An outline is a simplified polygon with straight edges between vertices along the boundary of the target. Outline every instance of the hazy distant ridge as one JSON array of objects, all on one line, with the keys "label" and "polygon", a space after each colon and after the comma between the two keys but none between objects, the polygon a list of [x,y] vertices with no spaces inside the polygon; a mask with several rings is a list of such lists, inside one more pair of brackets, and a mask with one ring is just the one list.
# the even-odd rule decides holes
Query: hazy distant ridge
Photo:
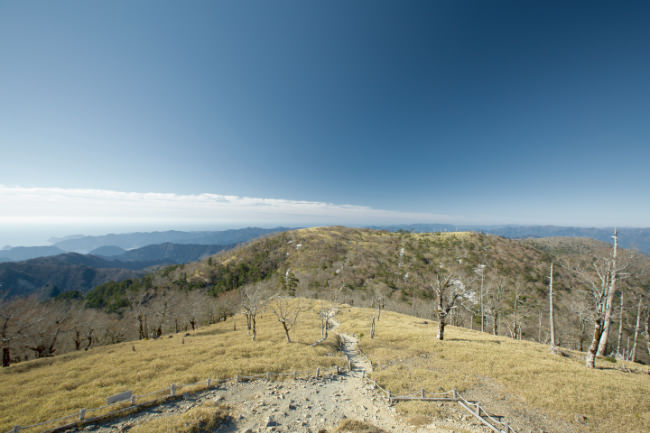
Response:
[{"label": "hazy distant ridge", "polygon": [[168,243],[181,244],[216,245],[227,245],[241,243],[266,234],[287,230],[287,228],[280,227],[269,229],[253,227],[248,228],[218,231],[193,231],[189,232],[172,230],[159,232],[140,232],[120,234],[111,234],[100,236],[87,236],[64,239],[53,244],[62,250],[86,253],[104,246],[115,246],[127,250],[143,247],[149,245]]},{"label": "hazy distant ridge", "polygon": [[[418,232],[433,232],[462,230],[467,231],[480,231],[513,239],[526,238],[557,237],[579,237],[590,238],[610,243],[614,228],[600,228],[552,226],[524,226],[514,225],[492,226],[468,226],[445,224],[414,224],[410,225],[396,225],[372,227],[391,231],[404,230]],[[619,244],[622,248],[637,249],[646,254],[650,254],[650,228],[618,228]]]}]

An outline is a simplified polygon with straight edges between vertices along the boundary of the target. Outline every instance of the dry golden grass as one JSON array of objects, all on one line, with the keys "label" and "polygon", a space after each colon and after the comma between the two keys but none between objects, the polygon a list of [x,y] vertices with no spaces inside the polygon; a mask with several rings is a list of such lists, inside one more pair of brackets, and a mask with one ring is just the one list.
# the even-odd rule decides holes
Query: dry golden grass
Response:
[{"label": "dry golden grass", "polygon": [[310,308],[299,317],[297,329],[292,334],[293,344],[287,344],[281,326],[270,312],[266,311],[259,316],[257,341],[253,343],[247,335],[244,317],[236,315],[237,331],[233,331],[233,319],[212,326],[199,329],[186,338],[183,334],[163,335],[159,340],[137,341],[95,348],[87,352],[77,352],[51,358],[25,362],[0,370],[0,432],[7,431],[15,425],[27,425],[75,413],[81,408],[91,408],[105,405],[107,397],[129,389],[139,395],[168,387],[172,384],[187,384],[205,380],[229,378],[240,375],[274,372],[287,372],[346,365],[343,357],[338,351],[333,337],[315,348],[308,345],[320,338],[320,322],[315,310],[319,307],[315,302],[302,301]]},{"label": "dry golden grass", "polygon": [[[584,368],[584,354],[563,350],[567,356],[551,355],[548,346],[526,341],[518,341],[456,327],[446,327],[445,341],[440,342],[435,339],[437,323],[422,324],[422,319],[386,311],[376,325],[375,339],[367,337],[372,310],[354,308],[339,312],[338,318],[342,324],[340,331],[366,335],[360,339],[360,348],[369,355],[375,369],[372,376],[395,394],[409,394],[422,388],[432,392],[445,391],[455,388],[462,391],[489,387],[490,391],[502,395],[509,394],[524,406],[578,426],[580,431],[650,432],[650,377],[647,367],[636,364],[598,360],[596,370]],[[407,416],[432,415],[433,406],[414,403],[399,403],[402,413]],[[589,421],[587,426],[576,424],[576,415],[585,416]],[[617,365],[625,365],[638,373],[626,373],[617,369]]]},{"label": "dry golden grass", "polygon": [[176,415],[154,418],[147,422],[136,426],[130,430],[133,433],[197,433],[209,431],[213,431],[220,426],[227,422],[231,416],[230,408],[223,405],[218,405],[213,402],[206,402],[200,406],[191,409],[184,413]]}]

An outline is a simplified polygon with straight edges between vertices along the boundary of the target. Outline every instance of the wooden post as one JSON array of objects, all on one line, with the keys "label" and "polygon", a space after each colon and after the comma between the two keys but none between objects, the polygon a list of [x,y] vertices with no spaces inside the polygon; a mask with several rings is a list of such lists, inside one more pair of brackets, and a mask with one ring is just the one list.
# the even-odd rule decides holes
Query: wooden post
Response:
[{"label": "wooden post", "polygon": [[175,385],[173,384],[171,384],[170,389],[170,396],[173,397],[175,396]]},{"label": "wooden post", "polygon": [[132,395],[131,400],[131,405],[134,406],[135,406],[136,402],[136,398],[135,395]]},{"label": "wooden post", "polygon": [[366,374],[365,370],[362,370],[362,378],[365,378],[365,374]]},{"label": "wooden post", "polygon": [[270,380],[270,372],[266,372],[266,379],[267,381]]},{"label": "wooden post", "polygon": [[79,417],[79,421],[82,422],[83,422],[84,418],[85,418],[85,414],[86,410],[87,409],[83,408],[81,409],[80,410]]},{"label": "wooden post", "polygon": [[293,379],[296,380],[297,378],[297,373],[294,369],[293,374]]},{"label": "wooden post", "polygon": [[316,372],[316,378],[319,378],[320,373],[320,369],[321,368],[317,367]]},{"label": "wooden post", "polygon": [[480,418],[480,406],[479,402],[476,402],[476,406],[477,414]]},{"label": "wooden post", "polygon": [[390,390],[386,392],[388,392],[389,405],[393,404],[392,403],[392,394]]},{"label": "wooden post", "polygon": [[458,394],[456,389],[455,388],[452,390],[453,394],[453,398],[456,400],[458,400]]},{"label": "wooden post", "polygon": [[425,391],[422,387],[421,392],[421,398],[424,399],[425,397]]},{"label": "wooden post", "polygon": [[240,381],[240,377],[238,373],[235,378],[235,383],[239,383]]},{"label": "wooden post", "polygon": [[338,364],[336,367],[336,374],[338,375],[340,374],[340,370]]},{"label": "wooden post", "polygon": [[211,384],[211,380],[209,377],[206,382],[206,388],[210,388]]}]

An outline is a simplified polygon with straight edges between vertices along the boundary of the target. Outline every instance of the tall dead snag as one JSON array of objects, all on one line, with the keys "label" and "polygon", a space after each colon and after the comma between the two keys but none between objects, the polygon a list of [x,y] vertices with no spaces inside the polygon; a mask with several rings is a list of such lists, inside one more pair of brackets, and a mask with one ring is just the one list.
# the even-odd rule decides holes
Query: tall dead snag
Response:
[{"label": "tall dead snag", "polygon": [[647,340],[647,350],[649,357],[650,355],[650,311],[649,309],[647,316],[647,318],[645,326],[645,332]]},{"label": "tall dead snag", "polygon": [[436,313],[439,323],[437,338],[439,340],[443,340],[446,323],[447,318],[452,309],[456,307],[456,302],[460,300],[462,296],[462,284],[458,278],[452,273],[444,272],[442,269],[434,270],[434,277],[432,285],[430,287],[433,291],[437,299],[436,309]]},{"label": "tall dead snag", "polygon": [[639,298],[639,300],[637,309],[637,313],[634,331],[633,344],[629,359],[634,362],[636,361],[636,357],[637,341],[640,325],[640,321],[641,315],[642,305],[644,297],[642,294]]},{"label": "tall dead snag", "polygon": [[261,306],[261,286],[257,283],[256,285],[243,287],[241,290],[241,301],[242,313],[246,318],[247,328],[252,341],[255,341],[256,337],[256,316]]},{"label": "tall dead snag", "polygon": [[609,332],[611,327],[613,306],[614,299],[616,288],[617,276],[619,269],[617,267],[617,250],[618,242],[617,231],[615,228],[613,237],[614,243],[612,251],[609,282],[609,286],[606,297],[606,304],[604,322],[602,335],[598,346],[597,355],[601,356],[605,355],[608,341]]},{"label": "tall dead snag", "polygon": [[592,340],[586,356],[586,368],[595,368],[595,361],[599,343],[603,333],[608,292],[610,288],[610,276],[611,262],[606,259],[595,259],[590,270],[583,269],[579,267],[575,268],[576,275],[589,287],[594,300],[592,313],[594,324],[594,330]]},{"label": "tall dead snag", "polygon": [[620,299],[619,322],[619,327],[617,337],[616,356],[619,357],[625,358],[625,350],[622,355],[620,351],[621,345],[623,326],[623,316],[624,298],[623,291],[620,294]]},{"label": "tall dead snag", "polygon": [[549,317],[550,339],[550,348],[552,351],[555,350],[555,330],[554,321],[553,298],[553,276],[554,264],[552,261],[550,265],[549,282]]},{"label": "tall dead snag", "polygon": [[291,343],[290,332],[296,325],[299,314],[303,311],[303,307],[301,301],[296,299],[291,300],[287,298],[275,295],[269,305],[271,310],[280,324],[281,324],[286,336],[287,343]]}]

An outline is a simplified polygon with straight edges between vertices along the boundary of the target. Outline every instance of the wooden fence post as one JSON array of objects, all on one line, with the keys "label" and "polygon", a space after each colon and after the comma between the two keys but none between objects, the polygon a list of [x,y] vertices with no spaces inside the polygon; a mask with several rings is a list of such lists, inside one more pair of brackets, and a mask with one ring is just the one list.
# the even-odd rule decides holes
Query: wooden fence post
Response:
[{"label": "wooden fence post", "polygon": [[171,384],[170,389],[170,396],[173,397],[175,396],[175,385],[173,384]]},{"label": "wooden fence post", "polygon": [[453,398],[456,400],[458,400],[458,394],[456,389],[455,388],[452,390],[453,394]]},{"label": "wooden fence post", "polygon": [[293,374],[293,380],[296,380],[297,378],[297,373],[294,369]]},{"label": "wooden fence post", "polygon": [[270,372],[266,372],[266,380],[269,381],[270,379]]},{"label": "wooden fence post", "polygon": [[425,397],[425,391],[422,387],[421,392],[421,398],[424,399]]},{"label": "wooden fence post", "polygon": [[390,390],[386,392],[388,392],[389,405],[393,404],[392,403],[392,394]]},{"label": "wooden fence post", "polygon": [[206,388],[210,388],[211,384],[211,380],[209,377],[206,382]]},{"label": "wooden fence post", "polygon": [[340,374],[340,370],[338,364],[336,367],[336,374],[338,375]]},{"label": "wooden fence post", "polygon": [[79,421],[82,422],[84,420],[85,416],[86,409],[85,408],[81,408],[83,409],[80,409],[79,417]]},{"label": "wooden fence post", "polygon": [[319,378],[320,373],[320,369],[321,368],[317,367],[316,372],[316,378]]},{"label": "wooden fence post", "polygon": [[235,383],[239,383],[240,381],[240,377],[238,373],[235,378]]}]

